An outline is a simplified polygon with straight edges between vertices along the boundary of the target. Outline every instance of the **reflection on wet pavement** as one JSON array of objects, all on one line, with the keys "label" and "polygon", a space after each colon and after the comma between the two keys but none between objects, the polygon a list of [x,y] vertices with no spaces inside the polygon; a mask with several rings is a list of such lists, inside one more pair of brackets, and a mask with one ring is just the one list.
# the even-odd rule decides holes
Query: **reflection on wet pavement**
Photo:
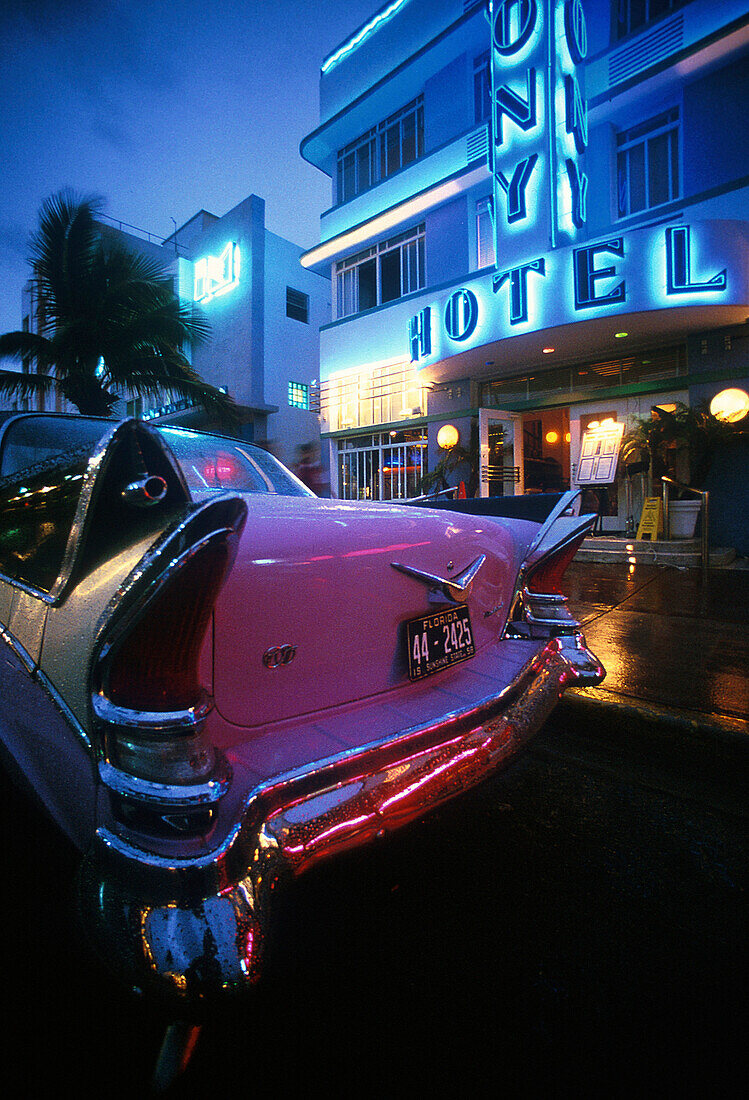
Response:
[{"label": "reflection on wet pavement", "polygon": [[699,569],[682,570],[661,566],[630,566],[626,563],[573,563],[564,580],[572,611],[583,623],[588,644],[605,665],[608,674],[602,686],[585,692],[605,699],[617,695],[633,700],[712,715],[749,720],[749,573],[735,570],[711,571],[704,579]]}]

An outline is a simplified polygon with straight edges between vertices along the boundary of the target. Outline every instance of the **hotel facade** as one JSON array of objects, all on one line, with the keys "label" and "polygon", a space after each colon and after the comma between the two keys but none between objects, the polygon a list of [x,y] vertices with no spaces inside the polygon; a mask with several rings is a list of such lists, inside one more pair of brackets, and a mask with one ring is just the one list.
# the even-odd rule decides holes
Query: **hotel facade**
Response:
[{"label": "hotel facade", "polygon": [[[326,58],[320,77],[320,125],[301,142],[302,156],[332,178],[332,205],[321,217],[321,243],[301,256],[304,267],[332,278],[332,317],[322,326],[319,398],[323,444],[329,453],[333,492],[343,498],[390,499],[416,495],[420,479],[443,455],[436,438],[448,424],[473,462],[473,492],[480,496],[557,489],[581,483],[582,440],[598,425],[604,433],[650,414],[652,406],[694,405],[728,388],[749,390],[749,152],[744,112],[749,101],[749,15],[745,0],[516,0],[392,0]],[[620,475],[604,496],[602,529],[624,529],[625,481]]]}]

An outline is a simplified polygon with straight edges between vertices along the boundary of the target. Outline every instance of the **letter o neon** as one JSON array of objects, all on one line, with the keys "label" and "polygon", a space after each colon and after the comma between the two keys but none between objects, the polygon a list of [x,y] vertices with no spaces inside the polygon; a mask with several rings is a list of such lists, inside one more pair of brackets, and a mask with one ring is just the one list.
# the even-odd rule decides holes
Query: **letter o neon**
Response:
[{"label": "letter o neon", "polygon": [[[495,4],[493,19],[493,39],[494,47],[502,56],[509,56],[519,51],[528,40],[535,26],[537,14],[537,0],[500,0]],[[513,27],[513,10],[517,10],[517,19]]]},{"label": "letter o neon", "polygon": [[587,55],[587,29],[582,0],[566,0],[564,11],[565,38],[574,64],[580,64]]},{"label": "letter o neon", "polygon": [[474,293],[466,289],[460,289],[452,294],[448,300],[445,311],[444,321],[447,334],[453,339],[461,341],[467,339],[474,332],[478,318],[478,302]]}]

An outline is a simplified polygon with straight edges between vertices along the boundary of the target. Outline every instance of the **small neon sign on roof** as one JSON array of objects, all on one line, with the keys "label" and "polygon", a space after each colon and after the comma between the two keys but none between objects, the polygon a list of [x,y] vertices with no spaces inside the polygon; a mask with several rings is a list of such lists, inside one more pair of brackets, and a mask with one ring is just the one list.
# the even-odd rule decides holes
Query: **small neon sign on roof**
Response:
[{"label": "small neon sign on roof", "polygon": [[239,283],[240,257],[238,245],[230,241],[218,256],[206,256],[195,262],[194,273],[194,301],[204,302],[226,293],[235,287]]}]

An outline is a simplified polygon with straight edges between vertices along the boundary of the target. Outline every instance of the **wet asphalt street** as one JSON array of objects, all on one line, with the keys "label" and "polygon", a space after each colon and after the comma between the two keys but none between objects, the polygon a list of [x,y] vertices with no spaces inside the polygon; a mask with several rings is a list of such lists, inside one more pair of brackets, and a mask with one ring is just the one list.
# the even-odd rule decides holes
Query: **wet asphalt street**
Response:
[{"label": "wet asphalt street", "polygon": [[603,705],[643,705],[690,715],[701,724],[749,734],[749,589],[749,569],[713,569],[704,578],[700,570],[621,563],[607,564],[573,562],[563,581],[574,614],[582,622],[588,644],[604,664],[608,674],[600,687],[583,692],[584,696]]},{"label": "wet asphalt street", "polygon": [[[681,1096],[696,1089],[713,1097],[734,1096],[746,1076],[746,855],[745,778],[736,765],[746,758],[708,759],[698,742],[677,753],[648,736],[610,738],[604,729],[575,734],[565,708],[515,766],[460,801],[369,852],[318,868],[280,898],[276,941],[263,984],[247,1004],[214,1016],[203,1030],[188,1072],[167,1095],[282,1097],[324,1092],[339,1097],[463,1095],[644,1095]],[[118,989],[89,961],[69,922],[69,887],[75,860],[4,781],[0,790],[4,839],[3,1055],[8,1097],[61,1095],[69,1089],[106,1097],[145,1096],[162,1033],[161,1015]]]}]

